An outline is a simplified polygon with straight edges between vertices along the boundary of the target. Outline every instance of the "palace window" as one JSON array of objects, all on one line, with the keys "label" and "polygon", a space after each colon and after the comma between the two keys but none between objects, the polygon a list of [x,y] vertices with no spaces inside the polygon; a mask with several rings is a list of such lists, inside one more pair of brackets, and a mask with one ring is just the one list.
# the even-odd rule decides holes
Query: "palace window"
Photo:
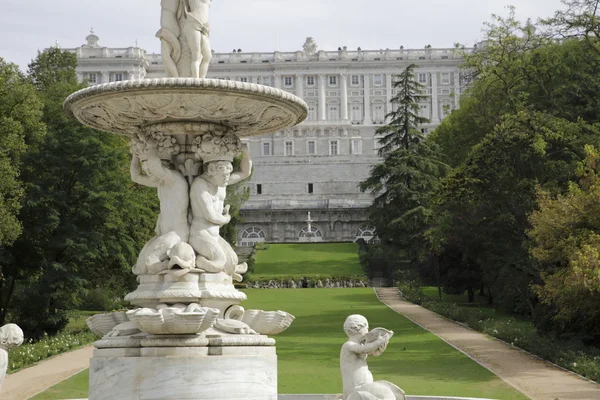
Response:
[{"label": "palace window", "polygon": [[359,85],[360,79],[359,75],[352,75],[351,78],[351,85],[355,86]]},{"label": "palace window", "polygon": [[95,73],[89,73],[87,76],[88,81],[91,83],[97,83],[97,74]]},{"label": "palace window", "polygon": [[315,155],[316,153],[316,141],[312,140],[309,140],[307,143],[307,154],[310,155]]},{"label": "palace window", "polygon": [[256,187],[256,192],[258,195],[262,194],[262,184],[257,184]]},{"label": "palace window", "polygon": [[373,121],[376,122],[383,122],[385,119],[384,111],[384,107],[383,103],[374,103],[373,108]]},{"label": "palace window", "polygon": [[330,155],[338,155],[339,153],[339,141],[337,140],[331,140],[329,143],[330,147],[329,150]]},{"label": "palace window", "polygon": [[427,74],[425,73],[419,73],[418,75],[418,79],[419,83],[427,83]]},{"label": "palace window", "polygon": [[123,79],[123,74],[121,73],[114,73],[113,76],[113,81],[118,82],[118,81],[122,81]]},{"label": "palace window", "polygon": [[293,82],[292,77],[290,76],[285,76],[284,79],[284,84],[287,88],[288,87],[292,86]]},{"label": "palace window", "polygon": [[294,154],[293,147],[293,141],[285,141],[284,148],[284,154],[287,156],[291,156]]},{"label": "palace window", "polygon": [[309,194],[313,194],[314,192],[314,187],[313,183],[308,183],[308,188],[307,186],[308,192]]},{"label": "palace window", "polygon": [[337,76],[333,75],[332,75],[330,76],[329,77],[329,85],[332,86],[337,86]]},{"label": "palace window", "polygon": [[381,86],[383,83],[382,75],[380,74],[375,74],[373,78],[375,87],[376,86]]},{"label": "palace window", "polygon": [[339,108],[338,104],[329,104],[328,109],[328,120],[332,121],[336,121],[339,120]]},{"label": "palace window", "polygon": [[247,83],[248,81],[248,77],[241,77],[240,80],[240,82],[243,82]]},{"label": "palace window", "polygon": [[351,120],[356,122],[361,121],[362,121],[363,115],[362,104],[356,103],[352,103],[351,110]]},{"label": "palace window", "polygon": [[307,86],[314,86],[315,84],[315,77],[313,76],[307,76]]},{"label": "palace window", "polygon": [[254,246],[258,242],[265,242],[265,234],[260,228],[256,227],[250,227],[245,230],[242,234],[242,239],[240,245],[243,246]]},{"label": "palace window", "polygon": [[441,84],[448,85],[446,84],[450,84],[450,74],[448,73],[441,73]]},{"label": "palace window", "polygon": [[358,155],[362,154],[362,140],[360,139],[352,139],[350,143],[350,154],[354,155]]},{"label": "palace window", "polygon": [[268,142],[266,141],[262,143],[262,155],[264,156],[268,156],[272,155],[271,146],[271,142]]},{"label": "palace window", "polygon": [[308,111],[307,120],[312,121],[316,120],[317,118],[316,105],[315,107],[314,103],[309,103],[308,106]]}]

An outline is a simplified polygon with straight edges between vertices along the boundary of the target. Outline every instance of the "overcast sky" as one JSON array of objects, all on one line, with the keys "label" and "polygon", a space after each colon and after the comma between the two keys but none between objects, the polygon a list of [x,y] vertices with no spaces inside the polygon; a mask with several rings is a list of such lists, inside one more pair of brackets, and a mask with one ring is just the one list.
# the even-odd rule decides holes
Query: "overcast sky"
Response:
[{"label": "overcast sky", "polygon": [[[547,17],[561,7],[560,0],[281,0],[214,0],[211,12],[211,44],[216,52],[227,52],[239,48],[246,52],[299,51],[307,36],[313,36],[320,50],[334,50],[345,45],[350,49],[361,47],[365,50],[396,48],[403,44],[407,48],[422,48],[429,43],[434,47],[450,47],[457,42],[470,46],[481,39],[483,23],[490,20],[491,13],[507,15],[506,5],[514,5],[519,19]],[[100,45],[110,47],[133,47],[137,40],[140,47],[152,52],[159,52],[159,41],[154,36],[159,27],[160,0],[0,0],[0,58],[19,64],[23,70],[38,51],[57,43],[64,48],[73,48],[83,44],[92,26],[100,38]]]}]

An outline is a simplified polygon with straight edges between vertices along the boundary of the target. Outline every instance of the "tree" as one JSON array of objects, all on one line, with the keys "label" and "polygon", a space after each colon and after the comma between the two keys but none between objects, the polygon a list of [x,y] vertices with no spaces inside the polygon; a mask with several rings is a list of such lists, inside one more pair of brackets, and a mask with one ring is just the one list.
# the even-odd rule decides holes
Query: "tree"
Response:
[{"label": "tree", "polygon": [[411,260],[417,260],[421,251],[421,245],[424,241],[424,229],[431,215],[428,202],[431,194],[438,187],[440,177],[446,173],[447,167],[439,158],[436,145],[426,143],[417,127],[428,120],[418,115],[421,86],[414,79],[414,65],[410,65],[399,75],[394,87],[398,88],[398,93],[392,100],[392,104],[398,108],[385,116],[390,119],[389,124],[378,129],[377,133],[382,135],[379,153],[383,158],[383,162],[374,166],[368,178],[360,184],[360,190],[371,192],[375,197],[370,210],[370,223],[376,228],[377,234],[384,246],[389,246],[405,253],[405,257]]},{"label": "tree", "polygon": [[37,143],[45,132],[45,126],[41,120],[42,114],[42,103],[34,89],[19,70],[17,65],[6,62],[0,57],[0,133],[0,196],[0,245],[10,245],[21,233],[22,227],[18,218],[23,192],[22,183],[19,178],[22,159],[29,145]]},{"label": "tree", "polygon": [[75,71],[75,56],[58,48],[51,48],[41,53],[30,65],[29,76],[44,102],[43,120],[47,123],[47,135],[41,143],[25,155],[21,176],[25,184],[25,199],[19,218],[23,226],[23,234],[7,251],[6,260],[13,260],[3,266],[17,285],[12,298],[6,299],[4,306],[12,308],[19,324],[32,336],[55,332],[67,323],[66,311],[77,306],[87,290],[101,285],[119,288],[122,294],[134,284],[130,270],[144,242],[151,237],[156,220],[157,198],[153,192],[133,185],[129,180],[128,161],[128,145],[122,138],[90,129],[66,117],[62,109],[63,99],[82,86],[77,81]]},{"label": "tree", "polygon": [[530,258],[526,233],[529,228],[529,214],[537,207],[536,186],[540,185],[555,193],[564,191],[573,175],[577,164],[584,158],[583,144],[598,141],[598,128],[582,121],[574,123],[537,112],[523,111],[515,115],[508,115],[481,143],[474,147],[465,164],[453,171],[444,182],[442,189],[437,195],[435,211],[436,222],[446,242],[458,247],[463,259],[480,266],[483,280],[497,303],[510,309],[528,313],[534,312],[535,300],[529,288],[530,283],[539,283],[540,271]]},{"label": "tree", "polygon": [[571,182],[568,192],[563,195],[554,196],[551,192],[539,188],[538,195],[539,208],[530,215],[531,229],[528,233],[533,242],[531,253],[541,265],[542,273],[542,282],[534,286],[534,290],[543,304],[549,307],[550,315],[540,320],[546,322],[543,327],[562,333],[574,334],[580,338],[596,344],[600,343],[600,201],[600,156],[595,147],[586,146],[586,159],[580,164],[577,172],[578,182]]}]

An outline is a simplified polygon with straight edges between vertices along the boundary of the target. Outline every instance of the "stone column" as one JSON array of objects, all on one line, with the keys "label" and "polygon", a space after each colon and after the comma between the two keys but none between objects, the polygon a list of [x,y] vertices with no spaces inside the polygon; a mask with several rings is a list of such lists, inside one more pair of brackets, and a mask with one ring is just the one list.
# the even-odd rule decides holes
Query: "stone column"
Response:
[{"label": "stone column", "polygon": [[453,75],[454,75],[454,105],[456,109],[459,108],[461,94],[460,91],[460,72],[456,71],[455,71]]},{"label": "stone column", "polygon": [[341,91],[341,120],[345,121],[348,120],[348,95],[347,76],[347,72],[340,73]]},{"label": "stone column", "polygon": [[102,84],[111,82],[110,81],[110,72],[102,72],[101,75],[101,81],[96,83],[102,83]]},{"label": "stone column", "polygon": [[324,74],[319,74],[318,77],[319,94],[318,97],[318,120],[326,120],[326,83],[325,78],[326,78]]},{"label": "stone column", "polygon": [[440,123],[439,116],[439,112],[438,93],[437,76],[437,72],[431,72],[431,94],[432,108],[431,123]]},{"label": "stone column", "polygon": [[304,75],[298,74],[296,76],[296,95],[301,98],[303,98],[303,81]]},{"label": "stone column", "polygon": [[363,124],[372,124],[371,113],[370,89],[370,75],[363,75],[364,85],[364,117]]},{"label": "stone column", "polygon": [[392,111],[393,111],[391,101],[392,97],[392,82],[393,76],[390,72],[385,75],[386,83],[386,107],[385,109],[386,115]]},{"label": "stone column", "polygon": [[275,74],[274,77],[274,87],[280,89],[282,88],[281,75],[279,74]]}]

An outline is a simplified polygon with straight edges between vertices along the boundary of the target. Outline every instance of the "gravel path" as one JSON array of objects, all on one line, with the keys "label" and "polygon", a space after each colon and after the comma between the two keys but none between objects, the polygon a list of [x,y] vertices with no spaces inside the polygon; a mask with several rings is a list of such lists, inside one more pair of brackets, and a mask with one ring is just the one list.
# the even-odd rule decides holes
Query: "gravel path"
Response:
[{"label": "gravel path", "polygon": [[59,355],[7,376],[0,391],[0,399],[5,400],[25,400],[86,369],[89,367],[89,362],[94,350],[93,346],[88,346],[74,351]]},{"label": "gravel path", "polygon": [[486,335],[476,332],[417,305],[401,300],[397,288],[376,288],[375,292],[380,300],[389,307],[440,338],[495,374],[512,386],[533,400],[600,400],[600,385],[565,370],[555,365]]}]

